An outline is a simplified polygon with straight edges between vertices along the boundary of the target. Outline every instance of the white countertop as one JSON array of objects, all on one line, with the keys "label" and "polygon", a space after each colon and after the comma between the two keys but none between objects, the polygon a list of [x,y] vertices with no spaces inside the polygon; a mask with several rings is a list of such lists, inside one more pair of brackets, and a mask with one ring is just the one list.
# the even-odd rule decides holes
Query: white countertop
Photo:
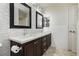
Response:
[{"label": "white countertop", "polygon": [[18,43],[23,44],[30,41],[34,40],[41,37],[51,33],[52,32],[41,32],[43,33],[32,34],[28,34],[24,36],[10,36],[9,38],[10,40]]}]

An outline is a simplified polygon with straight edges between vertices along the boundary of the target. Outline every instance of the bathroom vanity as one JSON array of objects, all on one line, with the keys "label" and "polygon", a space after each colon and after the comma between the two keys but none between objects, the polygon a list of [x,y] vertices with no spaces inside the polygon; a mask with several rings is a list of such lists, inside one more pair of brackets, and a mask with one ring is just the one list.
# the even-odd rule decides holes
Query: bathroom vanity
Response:
[{"label": "bathroom vanity", "polygon": [[[10,49],[11,53],[10,55],[13,56],[40,56],[44,54],[45,51],[46,53],[46,50],[50,47],[51,43],[51,33],[41,33],[39,34],[38,34],[30,36],[30,35],[23,38],[24,39],[21,38],[23,37],[19,38],[10,37],[10,48],[12,49],[13,46],[17,46],[21,49],[18,50],[18,52],[14,52],[11,50]],[[21,39],[23,40],[19,40]]]},{"label": "bathroom vanity", "polygon": [[[26,34],[24,34],[20,36],[21,35],[17,35],[16,37],[16,35],[11,37],[12,36],[9,37],[10,41],[10,55],[13,56],[39,56],[43,55],[46,50],[48,49],[51,44],[51,32],[40,32],[42,33],[30,34],[24,35]],[[22,28],[20,29],[25,28],[30,28],[31,30],[31,16],[32,18],[31,11],[31,6],[27,5],[29,4],[23,3],[17,3],[19,4],[14,3],[10,3],[10,26],[11,30],[13,28]],[[43,25],[44,22],[43,15],[37,11],[36,12],[36,29],[43,29],[44,25],[43,27],[44,23]]]}]

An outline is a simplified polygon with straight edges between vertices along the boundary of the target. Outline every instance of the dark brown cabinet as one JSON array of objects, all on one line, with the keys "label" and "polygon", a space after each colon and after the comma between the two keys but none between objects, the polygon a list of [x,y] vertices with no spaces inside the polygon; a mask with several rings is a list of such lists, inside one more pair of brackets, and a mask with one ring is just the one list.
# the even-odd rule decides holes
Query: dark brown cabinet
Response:
[{"label": "dark brown cabinet", "polygon": [[46,36],[42,38],[42,55],[47,49],[47,40]]},{"label": "dark brown cabinet", "polygon": [[51,34],[46,35],[44,36],[29,42],[22,44],[17,43],[13,41],[9,42],[11,43],[11,47],[14,45],[16,45],[20,47],[22,47],[22,49],[17,53],[13,53],[11,50],[11,56],[39,56],[43,55],[46,50],[48,49],[51,44]]},{"label": "dark brown cabinet", "polygon": [[47,47],[48,49],[51,44],[51,35],[50,33],[47,37]]},{"label": "dark brown cabinet", "polygon": [[33,48],[34,44],[32,43],[25,45],[24,48],[24,55],[27,56],[33,56]]},{"label": "dark brown cabinet", "polygon": [[34,44],[34,56],[40,56],[41,54],[41,39],[39,39],[35,41]]}]

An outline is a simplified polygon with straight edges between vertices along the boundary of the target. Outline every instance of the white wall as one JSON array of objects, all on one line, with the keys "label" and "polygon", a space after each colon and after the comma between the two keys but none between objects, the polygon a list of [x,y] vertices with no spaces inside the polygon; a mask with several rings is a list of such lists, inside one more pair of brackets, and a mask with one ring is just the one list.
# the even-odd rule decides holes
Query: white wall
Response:
[{"label": "white wall", "polygon": [[[53,34],[54,40],[56,47],[56,49],[63,49],[67,50],[68,48],[68,9],[63,7],[60,7],[61,10],[59,10],[59,9],[54,11],[54,14],[55,18],[53,22],[54,22],[54,24],[52,27],[52,22],[51,25],[52,28],[53,26],[53,32],[52,30]],[[53,13],[52,12],[52,14],[53,14]]]},{"label": "white wall", "polygon": [[[68,33],[70,28],[75,25],[76,25],[77,20],[76,13],[75,15],[76,11],[74,7],[75,4],[57,4],[59,5],[55,4],[54,5],[52,4],[51,3],[52,7],[50,9],[48,6],[47,10],[48,12],[51,16],[52,17],[50,21],[51,21],[50,24],[50,28],[52,32],[53,36],[52,41],[53,42],[52,46],[54,46],[58,49],[63,49],[68,50]],[[74,25],[72,24],[75,23]],[[74,10],[75,10],[75,11],[74,12]],[[74,19],[73,20],[73,18],[74,18]],[[75,20],[75,21],[74,22],[74,20]],[[69,22],[69,25],[68,24]],[[69,29],[68,28],[69,26]]]},{"label": "white wall", "polygon": [[[25,31],[27,36],[28,33],[34,33],[41,32],[43,31],[39,29],[37,30],[35,26],[36,26],[36,22],[35,24],[36,18],[35,20],[36,17],[35,16],[36,8],[35,10],[32,6],[32,28],[30,29],[25,29],[27,30],[21,29],[10,29],[10,20],[9,22],[10,18],[9,19],[10,15],[9,10],[10,12],[9,8],[9,4],[7,3],[3,3],[5,4],[1,3],[0,6],[0,42],[2,45],[2,47],[0,47],[0,57],[2,55],[6,56],[10,55],[10,41],[8,40],[9,38],[9,36],[15,36],[19,35],[19,36],[24,34]],[[31,5],[30,4],[30,6],[31,6]]]},{"label": "white wall", "polygon": [[78,5],[78,18],[77,29],[77,54],[79,57],[79,3]]},{"label": "white wall", "polygon": [[66,8],[63,6],[64,7],[57,5],[59,6],[56,5],[55,7],[55,5],[49,8],[48,6],[47,10],[47,14],[49,14],[51,18],[50,19],[50,28],[49,26],[50,30],[51,32],[52,30],[52,46],[55,47],[57,48],[55,49],[63,49],[67,50],[68,48],[68,8]]},{"label": "white wall", "polygon": [[[0,12],[0,44],[1,42],[3,46],[1,47],[0,48],[0,55],[10,55],[6,53],[8,52],[9,54],[9,49],[8,51],[9,47],[8,34],[9,30],[8,32],[9,28],[8,30],[9,26],[8,27],[9,23],[9,13],[8,15],[9,11],[8,10],[9,6],[6,4],[0,4],[0,9],[1,7]],[[4,6],[5,6],[5,7],[4,8]]]}]

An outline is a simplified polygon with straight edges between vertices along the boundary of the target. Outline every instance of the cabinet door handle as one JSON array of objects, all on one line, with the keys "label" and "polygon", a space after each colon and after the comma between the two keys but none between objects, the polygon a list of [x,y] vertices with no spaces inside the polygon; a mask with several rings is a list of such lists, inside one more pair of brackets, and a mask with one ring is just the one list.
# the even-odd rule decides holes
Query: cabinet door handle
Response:
[{"label": "cabinet door handle", "polygon": [[45,38],[42,40],[45,41],[47,39]]},{"label": "cabinet door handle", "polygon": [[35,42],[33,43],[36,44],[39,42],[37,41]]},{"label": "cabinet door handle", "polygon": [[46,51],[46,49],[43,50]]}]

